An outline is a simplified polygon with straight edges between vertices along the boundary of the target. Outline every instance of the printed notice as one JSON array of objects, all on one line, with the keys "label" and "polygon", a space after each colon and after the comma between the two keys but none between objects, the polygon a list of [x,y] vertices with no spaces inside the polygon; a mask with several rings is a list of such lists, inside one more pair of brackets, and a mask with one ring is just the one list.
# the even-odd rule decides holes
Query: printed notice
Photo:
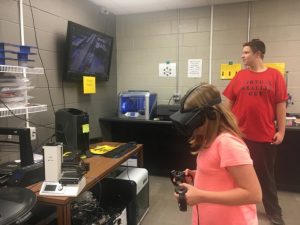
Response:
[{"label": "printed notice", "polygon": [[189,59],[188,62],[188,76],[189,78],[193,78],[197,77],[198,78],[202,77],[202,59]]},{"label": "printed notice", "polygon": [[92,94],[96,93],[96,78],[94,77],[88,76],[84,76],[83,79],[83,90],[84,94]]}]

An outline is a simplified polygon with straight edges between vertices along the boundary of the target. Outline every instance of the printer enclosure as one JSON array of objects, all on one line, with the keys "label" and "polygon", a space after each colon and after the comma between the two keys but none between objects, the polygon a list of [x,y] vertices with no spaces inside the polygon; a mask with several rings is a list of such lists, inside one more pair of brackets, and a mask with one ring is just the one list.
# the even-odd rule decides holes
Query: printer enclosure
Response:
[{"label": "printer enclosure", "polygon": [[156,115],[157,99],[157,95],[156,93],[152,93],[145,91],[124,91],[119,94],[118,105],[118,117],[121,118],[132,118],[144,120],[148,120],[154,118]]}]

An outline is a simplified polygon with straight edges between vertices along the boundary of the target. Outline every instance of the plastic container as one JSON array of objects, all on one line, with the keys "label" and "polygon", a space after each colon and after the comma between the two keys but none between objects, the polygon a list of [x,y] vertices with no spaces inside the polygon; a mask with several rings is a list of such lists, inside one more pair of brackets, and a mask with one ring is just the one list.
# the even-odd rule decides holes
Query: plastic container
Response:
[{"label": "plastic container", "polygon": [[[31,50],[36,48],[35,46],[23,45],[19,45],[8,43],[0,42],[0,65],[5,65],[6,61],[4,60],[18,60],[18,66],[28,67],[28,62],[33,62],[34,60],[28,58],[29,55],[36,55],[36,53],[32,53]],[[6,53],[16,54],[18,56],[15,58],[10,58],[6,57]],[[7,48],[6,46],[16,48],[18,48],[18,51],[12,50]]]}]

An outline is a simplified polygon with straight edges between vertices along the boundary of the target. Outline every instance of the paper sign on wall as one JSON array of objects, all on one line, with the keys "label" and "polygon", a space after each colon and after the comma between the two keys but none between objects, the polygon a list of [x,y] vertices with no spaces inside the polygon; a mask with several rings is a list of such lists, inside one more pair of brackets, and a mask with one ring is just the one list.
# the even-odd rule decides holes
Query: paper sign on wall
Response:
[{"label": "paper sign on wall", "polygon": [[220,79],[232,79],[237,73],[237,72],[241,70],[241,64],[237,64],[230,63],[226,64],[221,64],[220,69]]},{"label": "paper sign on wall", "polygon": [[92,94],[96,93],[96,79],[95,77],[87,76],[83,76],[83,90],[84,94]]},{"label": "paper sign on wall", "polygon": [[279,70],[284,77],[285,73],[285,63],[264,63],[265,66],[273,68]]},{"label": "paper sign on wall", "polygon": [[188,77],[192,78],[195,77],[200,78],[202,75],[202,59],[189,59],[188,62]]}]

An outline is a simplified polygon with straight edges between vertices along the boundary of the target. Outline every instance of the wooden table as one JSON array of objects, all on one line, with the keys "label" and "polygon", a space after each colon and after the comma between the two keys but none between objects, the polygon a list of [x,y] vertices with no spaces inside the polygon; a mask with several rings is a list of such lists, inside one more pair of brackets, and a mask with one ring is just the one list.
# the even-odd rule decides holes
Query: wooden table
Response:
[{"label": "wooden table", "polygon": [[[123,156],[119,158],[108,158],[100,156],[96,156],[83,160],[90,164],[90,169],[85,176],[86,180],[86,184],[83,191],[89,190],[91,188],[96,184],[102,179],[115,169],[119,167],[121,164],[132,156],[137,155],[137,163],[138,167],[143,167],[143,145],[138,144],[136,148],[131,151]],[[37,195],[37,200],[40,202],[56,206],[58,225],[71,225],[71,204],[74,197],[67,197],[47,196],[43,196],[39,195],[39,191],[41,187],[42,183],[43,182],[29,186],[28,188],[35,192]],[[104,142],[96,144],[98,145],[106,144],[110,145],[114,145],[116,146],[120,144],[115,142]]]}]

